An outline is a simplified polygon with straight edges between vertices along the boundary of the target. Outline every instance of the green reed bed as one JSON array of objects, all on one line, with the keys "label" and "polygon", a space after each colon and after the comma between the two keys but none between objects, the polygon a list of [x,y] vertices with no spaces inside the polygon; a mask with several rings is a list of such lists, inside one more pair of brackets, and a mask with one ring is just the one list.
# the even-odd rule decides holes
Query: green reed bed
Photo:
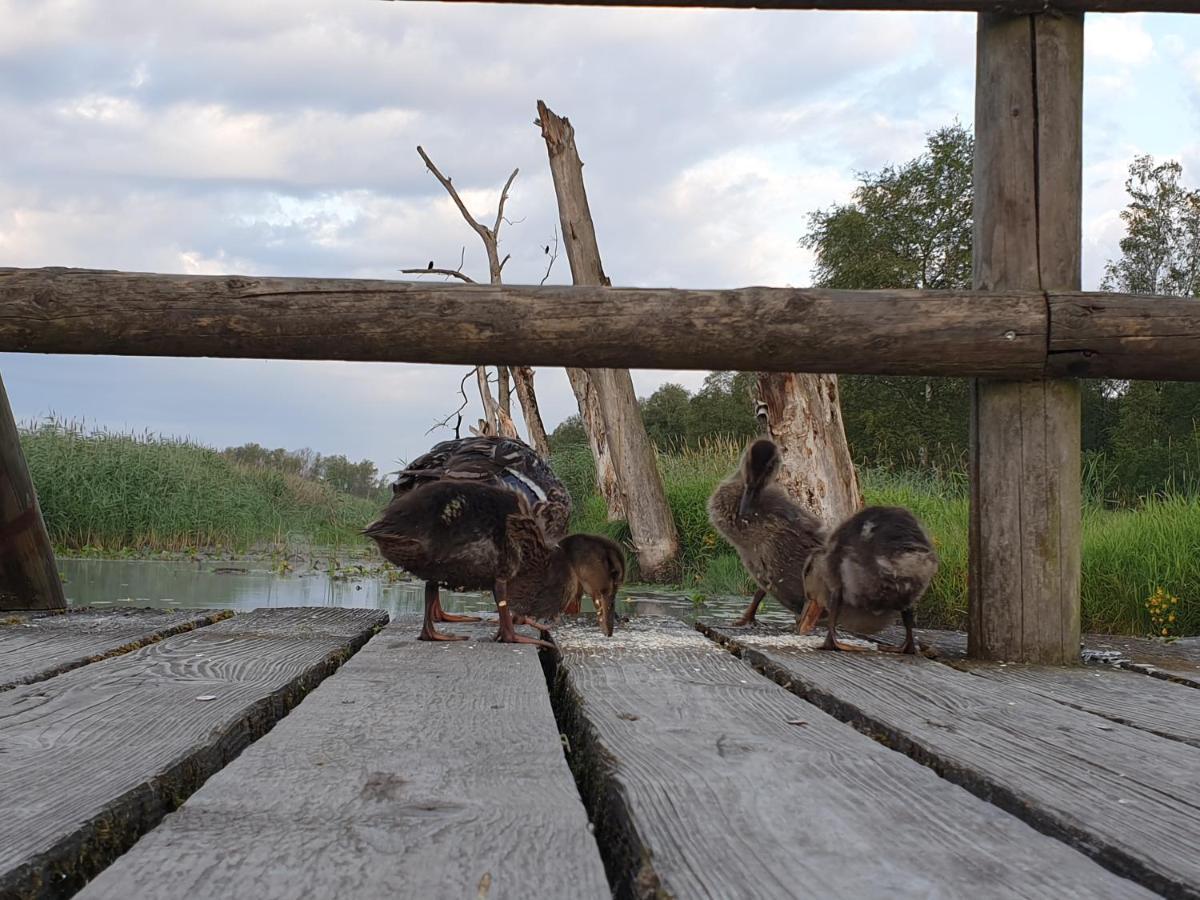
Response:
[{"label": "green reed bed", "polygon": [[68,551],[184,551],[201,548],[220,548],[238,552],[266,544],[354,545],[362,542],[358,532],[377,510],[378,504],[342,494],[323,484],[265,468],[250,468],[234,463],[214,450],[186,440],[85,429],[77,424],[52,421],[22,431],[21,440],[51,538],[56,545]]},{"label": "green reed bed", "polygon": [[[1184,493],[1146,498],[1124,508],[1109,508],[1092,498],[1085,501],[1082,596],[1084,630],[1100,632],[1179,635],[1200,634],[1200,496]],[[963,629],[967,617],[968,494],[966,478],[959,473],[936,475],[860,468],[860,477],[868,504],[907,506],[920,518],[933,536],[942,564],[918,614],[919,625]],[[698,596],[748,593],[753,588],[734,552],[708,524],[706,504],[714,485],[737,465],[742,443],[715,439],[697,449],[681,449],[659,454],[659,464],[682,543],[683,587]],[[603,532],[621,541],[629,539],[626,522],[607,522],[605,505],[592,486],[594,473],[586,446],[557,453],[551,461],[575,498],[574,530]],[[1085,484],[1084,496],[1097,499],[1105,493]],[[1149,603],[1157,591],[1159,603]]]}]

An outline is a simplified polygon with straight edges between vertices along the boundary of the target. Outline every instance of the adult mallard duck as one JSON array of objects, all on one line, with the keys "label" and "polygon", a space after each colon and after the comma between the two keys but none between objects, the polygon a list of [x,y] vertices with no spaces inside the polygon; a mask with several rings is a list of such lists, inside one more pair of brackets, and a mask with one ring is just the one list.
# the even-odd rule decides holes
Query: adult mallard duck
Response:
[{"label": "adult mallard duck", "polygon": [[567,598],[587,589],[600,610],[601,626],[611,636],[615,593],[624,576],[624,560],[618,547],[606,538],[594,535],[573,535],[556,542],[549,541],[523,493],[481,482],[445,479],[426,482],[395,495],[380,517],[363,531],[376,543],[385,558],[426,581],[424,619],[421,640],[458,640],[466,637],[436,631],[434,612],[440,584],[463,590],[491,589],[500,618],[499,642],[550,644],[515,633],[514,624],[521,623],[547,628],[530,616],[560,611]]},{"label": "adult mallard duck", "polygon": [[[489,485],[509,489],[527,500],[548,541],[555,542],[566,535],[571,512],[570,494],[543,459],[530,447],[519,439],[492,435],[481,435],[440,442],[400,471],[391,489],[395,498],[420,486],[445,479]],[[433,622],[478,622],[478,617],[449,614],[442,610],[435,583],[433,590]],[[577,604],[566,612],[579,612]]]},{"label": "adult mallard duck", "polygon": [[874,634],[891,624],[899,612],[906,629],[905,643],[899,647],[880,645],[880,649],[911,654],[916,652],[913,608],[926,591],[937,570],[939,561],[929,536],[912,513],[900,507],[868,507],[849,518],[830,534],[823,548],[810,558],[804,575],[807,589],[814,602],[813,613],[823,607],[828,610],[828,630],[822,650],[860,649],[837,642],[836,629],[839,623],[849,631]]},{"label": "adult mallard duck", "polygon": [[780,464],[780,454],[774,442],[765,438],[754,441],[747,449],[737,470],[717,486],[708,502],[709,518],[715,529],[734,547],[747,571],[757,584],[757,590],[750,604],[734,625],[740,626],[753,623],[759,606],[768,592],[799,619],[806,603],[804,569],[809,557],[822,546],[824,535],[821,521],[789,496],[775,481]]}]

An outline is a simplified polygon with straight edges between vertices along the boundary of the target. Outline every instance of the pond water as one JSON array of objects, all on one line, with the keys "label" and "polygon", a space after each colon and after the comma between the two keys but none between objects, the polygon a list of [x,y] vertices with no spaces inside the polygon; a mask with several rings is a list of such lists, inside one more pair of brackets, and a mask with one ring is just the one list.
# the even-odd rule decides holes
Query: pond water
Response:
[{"label": "pond water", "polygon": [[[416,581],[391,582],[371,574],[330,577],[324,570],[282,575],[264,568],[262,562],[204,562],[84,559],[59,558],[59,567],[66,579],[65,590],[70,604],[104,607],[213,608],[244,610],[263,607],[327,606],[381,608],[394,617],[420,615],[423,609],[423,583]],[[700,617],[735,618],[747,604],[748,597],[712,597],[697,605],[685,592],[631,585],[621,590],[617,612],[626,615],[668,615],[691,622]],[[442,602],[447,611],[466,613],[495,610],[490,594],[442,592]],[[789,623],[793,618],[770,599],[760,608],[759,619],[765,622]],[[583,610],[590,611],[586,599]]]}]

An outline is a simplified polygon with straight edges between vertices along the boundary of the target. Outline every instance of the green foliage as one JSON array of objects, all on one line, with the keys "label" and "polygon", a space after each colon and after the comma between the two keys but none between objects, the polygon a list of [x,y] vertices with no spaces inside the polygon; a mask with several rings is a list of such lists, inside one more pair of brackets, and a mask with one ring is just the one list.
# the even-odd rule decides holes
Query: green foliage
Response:
[{"label": "green foliage", "polygon": [[327,483],[335,490],[365,498],[377,499],[386,498],[386,485],[381,482],[375,464],[368,460],[353,463],[343,455],[322,456],[307,448],[292,452],[281,448],[270,450],[252,442],[236,447],[229,447],[222,454],[243,466],[266,468]]},{"label": "green foliage", "polygon": [[1137,156],[1130,166],[1126,187],[1130,200],[1121,216],[1126,225],[1126,236],[1120,241],[1121,257],[1108,263],[1102,289],[1120,292],[1200,297],[1200,189],[1189,189],[1181,183],[1183,172],[1182,165],[1174,159],[1157,165],[1151,155]]},{"label": "green foliage", "polygon": [[816,251],[815,284],[831,288],[854,289],[914,288],[927,289],[965,288],[971,285],[973,166],[974,139],[970,131],[956,124],[929,134],[925,154],[898,166],[888,166],[876,173],[862,173],[851,203],[811,214],[809,231],[802,239],[802,244]]},{"label": "green foliage", "polygon": [[52,541],[70,550],[97,548],[112,551],[134,548],[176,551],[199,547],[217,547],[240,550],[266,542],[301,542],[324,545],[353,545],[363,543],[358,532],[380,508],[377,502],[348,496],[327,485],[263,465],[242,465],[221,452],[184,440],[100,431],[87,432],[79,426],[53,420],[22,432],[21,441]]}]

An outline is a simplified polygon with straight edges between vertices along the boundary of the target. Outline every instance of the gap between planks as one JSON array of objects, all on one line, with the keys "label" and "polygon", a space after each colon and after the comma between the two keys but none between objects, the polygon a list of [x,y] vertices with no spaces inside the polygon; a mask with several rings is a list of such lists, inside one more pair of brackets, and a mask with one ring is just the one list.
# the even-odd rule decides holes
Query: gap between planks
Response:
[{"label": "gap between planks", "polygon": [[817,638],[786,634],[748,633],[700,622],[698,630],[792,692],[1050,835],[1084,852],[1109,869],[1172,898],[1200,898],[1200,862],[1193,850],[1200,837],[1200,752],[1195,747],[1121,725],[1037,695],[923,659],[884,654],[816,653]]},{"label": "gap between planks", "polygon": [[124,851],[212,775],[268,730],[314,687],[360,648],[388,619],[383,610],[315,608],[258,610],[148,645],[140,649],[0,694],[0,795],[4,796],[6,815],[0,818],[0,898],[44,898],[68,896]]},{"label": "gap between planks", "polygon": [[146,608],[102,610],[91,607],[77,607],[64,610],[7,614],[0,621],[0,692],[20,685],[36,683],[88,664],[128,653],[171,636],[216,623],[233,615],[232,611],[207,609],[170,611]]}]

